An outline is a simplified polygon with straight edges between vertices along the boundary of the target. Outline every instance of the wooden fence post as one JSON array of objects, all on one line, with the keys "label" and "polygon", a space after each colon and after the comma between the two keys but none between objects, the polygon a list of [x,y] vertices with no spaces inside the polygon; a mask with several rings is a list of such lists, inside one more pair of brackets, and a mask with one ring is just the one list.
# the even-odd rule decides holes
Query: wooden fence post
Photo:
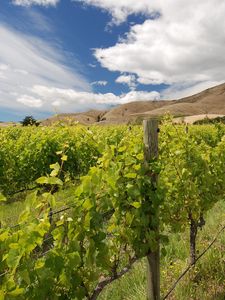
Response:
[{"label": "wooden fence post", "polygon": [[[147,255],[147,300],[160,300],[160,250],[159,239],[157,242],[156,249]],[[151,161],[157,159],[158,155],[158,119],[151,119],[149,120],[144,120],[143,124],[144,126],[144,155],[145,163],[147,164]],[[157,185],[157,175],[151,172],[146,174],[146,175],[151,177],[152,183],[155,188]],[[159,228],[157,223],[154,228],[150,228],[156,232],[156,237],[159,233]],[[155,217],[158,218],[158,213],[157,211]],[[148,201],[152,201],[149,198]],[[148,204],[151,205],[151,203]]]}]

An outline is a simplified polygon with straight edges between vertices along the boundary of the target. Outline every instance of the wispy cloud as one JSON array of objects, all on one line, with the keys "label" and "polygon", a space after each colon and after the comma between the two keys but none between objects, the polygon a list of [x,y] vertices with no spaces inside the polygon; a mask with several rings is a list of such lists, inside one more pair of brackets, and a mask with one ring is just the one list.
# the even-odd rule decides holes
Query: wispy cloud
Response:
[{"label": "wispy cloud", "polygon": [[[0,85],[0,107],[12,107],[18,110],[22,110],[25,104],[31,107],[42,107],[42,101],[34,101],[31,89],[34,85],[43,85],[48,87],[55,86],[59,88],[72,88],[78,91],[90,91],[91,87],[87,80],[77,71],[68,67],[66,54],[58,47],[56,43],[51,44],[41,39],[31,35],[25,34],[10,27],[0,22],[0,34],[1,38],[0,57],[0,74],[1,78]],[[80,64],[77,62],[78,69],[80,69]]]},{"label": "wispy cloud", "polygon": [[13,0],[14,5],[23,6],[39,5],[42,6],[56,6],[59,1],[60,0]]},{"label": "wispy cloud", "polygon": [[[33,32],[35,30],[40,32],[44,32],[47,34],[54,32],[54,27],[50,19],[45,16],[41,13],[35,8],[32,7],[31,9],[30,7],[23,10],[24,18],[25,20],[25,17],[31,26]],[[17,22],[17,26],[18,26],[18,22],[22,23],[18,20]],[[25,23],[26,28],[27,28],[27,24]]]},{"label": "wispy cloud", "polygon": [[109,83],[108,82],[103,80],[101,81],[95,81],[91,83],[92,86],[96,85],[97,86],[105,86]]},{"label": "wispy cloud", "polygon": [[88,66],[92,68],[96,68],[96,64],[89,63]]}]

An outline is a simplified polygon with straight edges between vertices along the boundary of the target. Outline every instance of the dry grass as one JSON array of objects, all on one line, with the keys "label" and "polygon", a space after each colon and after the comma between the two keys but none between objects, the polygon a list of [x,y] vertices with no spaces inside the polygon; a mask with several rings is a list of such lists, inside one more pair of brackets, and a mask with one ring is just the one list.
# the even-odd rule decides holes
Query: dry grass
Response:
[{"label": "dry grass", "polygon": [[197,121],[202,120],[207,118],[208,119],[214,119],[218,117],[224,117],[224,115],[214,114],[203,114],[201,115],[196,115],[183,117],[179,117],[174,119],[174,123],[181,123],[192,124]]}]

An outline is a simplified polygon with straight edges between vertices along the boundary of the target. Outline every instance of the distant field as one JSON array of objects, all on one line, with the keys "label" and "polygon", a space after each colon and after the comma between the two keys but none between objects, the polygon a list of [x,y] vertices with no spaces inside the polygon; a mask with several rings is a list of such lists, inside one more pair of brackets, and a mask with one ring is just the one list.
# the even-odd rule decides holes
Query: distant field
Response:
[{"label": "distant field", "polygon": [[179,117],[174,119],[175,123],[181,123],[183,122],[188,124],[192,124],[197,121],[207,119],[214,119],[218,117],[224,117],[224,115],[214,114],[204,114],[202,115],[196,115],[183,117]]}]

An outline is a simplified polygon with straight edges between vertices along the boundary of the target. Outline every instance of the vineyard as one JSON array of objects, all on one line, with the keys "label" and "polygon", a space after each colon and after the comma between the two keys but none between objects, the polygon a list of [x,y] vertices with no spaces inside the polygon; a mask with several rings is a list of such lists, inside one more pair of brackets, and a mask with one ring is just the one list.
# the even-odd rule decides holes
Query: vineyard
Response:
[{"label": "vineyard", "polygon": [[[147,277],[148,285],[146,293],[149,300],[158,299],[159,287],[159,251],[162,262],[167,255],[172,236],[188,234],[188,270],[194,268],[200,258],[198,239],[199,232],[207,225],[207,216],[219,205],[224,210],[225,188],[225,128],[224,124],[190,126],[174,125],[168,117],[159,126],[150,128],[148,133],[142,126],[71,126],[8,128],[0,129],[0,206],[0,299],[85,299],[92,300],[102,298],[109,284],[132,272],[132,267],[143,264],[143,259],[147,257],[148,273]],[[221,222],[214,232],[222,235],[225,224]],[[207,252],[214,242],[213,235],[209,240]],[[164,290],[161,283],[161,296],[163,300],[171,295],[164,296]],[[221,280],[221,286],[225,281],[225,275]],[[131,299],[131,295],[126,298],[121,297],[117,299]],[[220,259],[224,262],[224,251]],[[151,291],[156,287],[157,291]]]}]

